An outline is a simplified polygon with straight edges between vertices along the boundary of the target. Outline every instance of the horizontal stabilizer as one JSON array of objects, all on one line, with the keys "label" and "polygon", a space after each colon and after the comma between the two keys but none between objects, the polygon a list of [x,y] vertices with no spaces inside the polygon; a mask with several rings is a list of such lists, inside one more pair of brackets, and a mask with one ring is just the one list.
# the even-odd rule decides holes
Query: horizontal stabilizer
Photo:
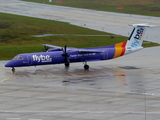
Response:
[{"label": "horizontal stabilizer", "polygon": [[131,24],[128,26],[139,27],[154,27],[156,26],[150,25],[147,23],[143,23],[141,24]]}]

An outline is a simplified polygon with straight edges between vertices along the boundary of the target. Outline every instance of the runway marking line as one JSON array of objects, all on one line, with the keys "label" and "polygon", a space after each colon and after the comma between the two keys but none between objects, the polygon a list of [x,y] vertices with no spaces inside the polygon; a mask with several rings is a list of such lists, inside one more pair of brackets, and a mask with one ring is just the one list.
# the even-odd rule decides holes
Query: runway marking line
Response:
[{"label": "runway marking line", "polygon": [[10,77],[0,80],[0,82],[3,82],[7,80],[12,78],[13,77]]}]

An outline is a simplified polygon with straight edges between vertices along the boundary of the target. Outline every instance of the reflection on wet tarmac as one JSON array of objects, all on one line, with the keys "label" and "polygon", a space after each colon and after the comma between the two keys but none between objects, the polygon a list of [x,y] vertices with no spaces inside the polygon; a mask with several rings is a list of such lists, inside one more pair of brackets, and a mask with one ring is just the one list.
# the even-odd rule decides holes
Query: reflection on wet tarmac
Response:
[{"label": "reflection on wet tarmac", "polygon": [[[93,88],[96,89],[107,90],[107,91],[111,90],[111,92],[117,92],[130,94],[135,94],[139,93],[140,94],[145,92],[145,86],[144,82],[145,78],[144,75],[144,71],[140,68],[136,68],[132,66],[109,67],[102,67],[102,66],[98,68],[87,70],[79,69],[72,67],[66,69],[63,67],[53,66],[55,67],[50,67],[46,66],[48,67],[38,67],[34,69],[28,69],[26,68],[25,70],[17,71],[13,76],[19,79],[24,78],[30,79],[33,81],[39,79],[44,82],[48,81],[50,85],[68,86],[73,87]],[[109,88],[115,88],[113,89],[107,89]]]},{"label": "reflection on wet tarmac", "polygon": [[136,67],[130,66],[124,66],[119,68],[128,69],[128,70],[131,69],[141,69]]}]

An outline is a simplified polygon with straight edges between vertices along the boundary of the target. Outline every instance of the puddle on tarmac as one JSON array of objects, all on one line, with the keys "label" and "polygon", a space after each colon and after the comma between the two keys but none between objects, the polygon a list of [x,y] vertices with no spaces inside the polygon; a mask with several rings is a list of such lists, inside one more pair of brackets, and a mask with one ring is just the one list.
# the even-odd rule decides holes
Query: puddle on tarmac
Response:
[{"label": "puddle on tarmac", "polygon": [[142,69],[140,68],[139,68],[131,66],[122,66],[124,67],[119,67],[121,68],[129,70],[136,69]]}]

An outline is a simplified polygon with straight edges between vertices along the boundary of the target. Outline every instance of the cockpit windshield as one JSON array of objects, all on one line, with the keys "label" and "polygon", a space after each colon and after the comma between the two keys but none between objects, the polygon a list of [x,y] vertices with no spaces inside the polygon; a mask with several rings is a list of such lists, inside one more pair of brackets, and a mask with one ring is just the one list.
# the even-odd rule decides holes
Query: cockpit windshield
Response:
[{"label": "cockpit windshield", "polygon": [[16,60],[20,60],[25,59],[21,56],[16,56],[12,59]]}]

